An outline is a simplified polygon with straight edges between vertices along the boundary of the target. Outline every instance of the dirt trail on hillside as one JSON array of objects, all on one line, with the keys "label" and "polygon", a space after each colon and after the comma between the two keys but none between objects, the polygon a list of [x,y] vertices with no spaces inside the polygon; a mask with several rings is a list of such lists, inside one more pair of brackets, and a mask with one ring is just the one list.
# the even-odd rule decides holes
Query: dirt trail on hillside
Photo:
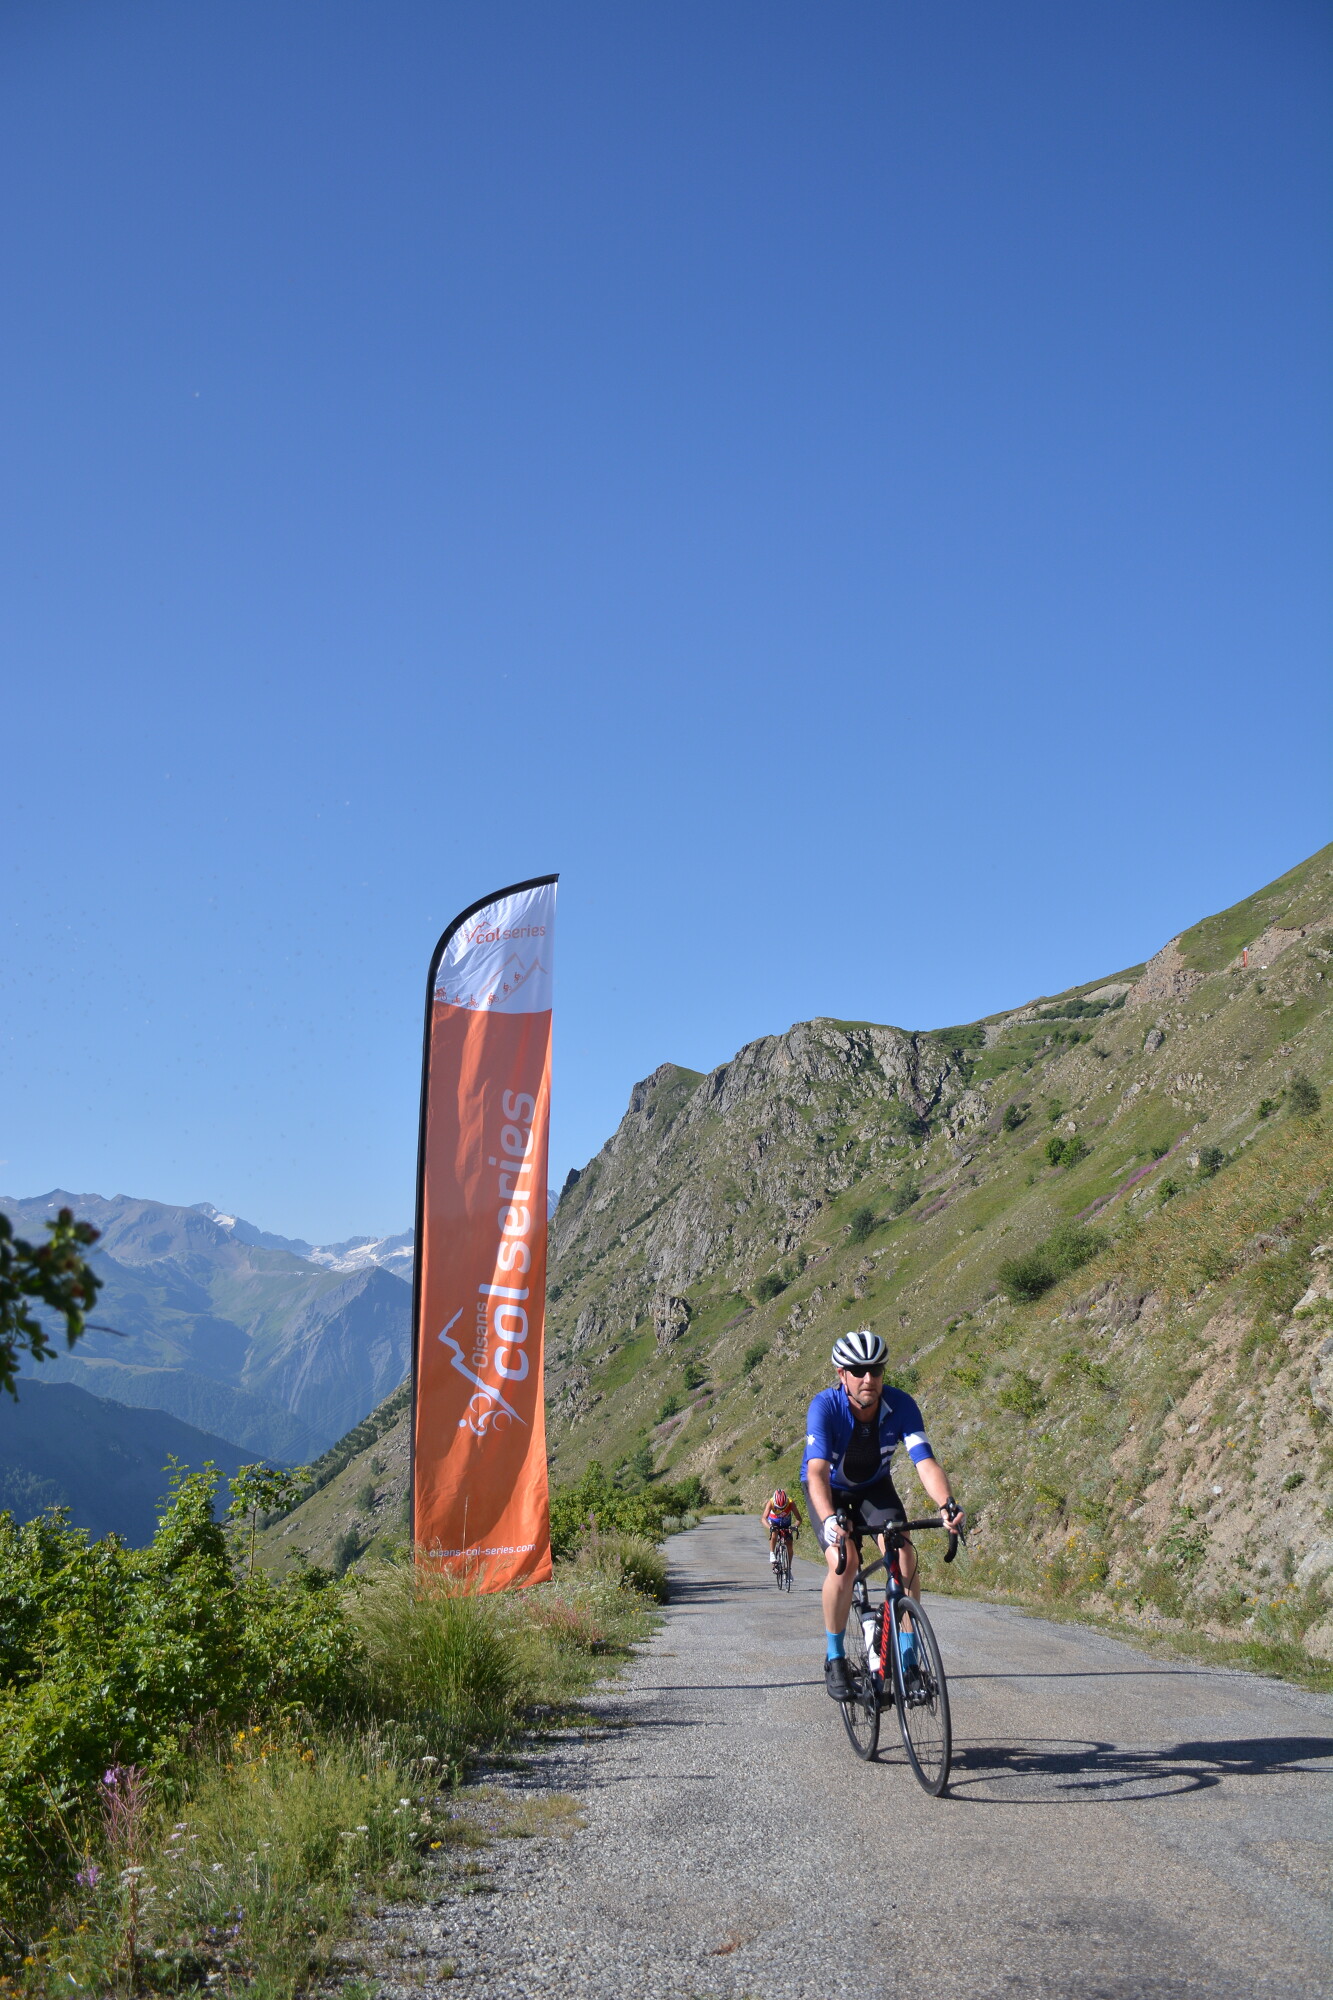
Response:
[{"label": "dirt trail on hillside", "polygon": [[801,1562],[790,1598],[773,1591],[757,1524],[715,1517],[669,1544],[674,1594],[661,1631],[596,1705],[608,1728],[543,1749],[518,1787],[578,1793],[587,1827],[571,1836],[500,1842],[485,1854],[484,1893],[391,1910],[370,1931],[382,1993],[632,2000],[971,2000],[999,1994],[1050,2000],[1252,2000],[1252,1996],[1333,1996],[1333,1700],[1240,1674],[1152,1658],[1091,1631],[1028,1618],[1004,1608],[928,1597],[952,1683],[956,1749],[950,1796],[933,1802],[915,1785],[888,1714],[880,1763],[859,1764],[822,1686],[818,1571]]}]

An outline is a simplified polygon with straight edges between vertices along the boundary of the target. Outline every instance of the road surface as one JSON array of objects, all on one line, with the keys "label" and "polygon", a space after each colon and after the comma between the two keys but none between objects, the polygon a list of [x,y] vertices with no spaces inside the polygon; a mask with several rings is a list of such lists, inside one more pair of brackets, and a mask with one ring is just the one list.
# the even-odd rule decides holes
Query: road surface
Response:
[{"label": "road surface", "polygon": [[608,1728],[543,1749],[523,1784],[580,1795],[587,1828],[568,1837],[498,1843],[488,1854],[489,1892],[390,1912],[374,1929],[383,1992],[430,1989],[487,2000],[906,2000],[964,2000],[1023,1995],[1029,2000],[1333,1999],[1333,1700],[1247,1675],[1157,1659],[1084,1628],[1052,1624],[1002,1607],[927,1596],[950,1677],[955,1738],[954,1778],[943,1801],[928,1799],[909,1773],[891,1713],[885,1715],[880,1762],[858,1763],[823,1686],[819,1570],[799,1561],[790,1597],[772,1589],[758,1524],[715,1516],[669,1544],[673,1593],[660,1633],[597,1702]]}]

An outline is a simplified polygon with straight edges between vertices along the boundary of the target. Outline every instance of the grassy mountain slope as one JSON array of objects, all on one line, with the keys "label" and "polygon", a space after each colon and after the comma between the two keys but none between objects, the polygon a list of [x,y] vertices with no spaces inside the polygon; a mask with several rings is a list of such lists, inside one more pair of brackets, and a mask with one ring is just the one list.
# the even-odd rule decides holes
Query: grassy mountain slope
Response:
[{"label": "grassy mountain slope", "polygon": [[[666,1065],[636,1089],[618,1132],[563,1197],[553,1226],[548,1380],[555,1479],[574,1477],[592,1456],[636,1474],[696,1473],[749,1507],[776,1478],[795,1479],[806,1398],[829,1379],[828,1346],[843,1327],[867,1323],[889,1339],[895,1377],[920,1395],[936,1447],[983,1518],[971,1578],[1128,1605],[1139,1618],[1257,1619],[1279,1636],[1301,1624],[1332,1651],[1316,1572],[1332,1568],[1321,1406],[1309,1390],[1319,1311],[1290,1317],[1309,1282],[1324,1209],[1303,1203],[1326,1185],[1323,1122],[1290,1111],[1289,1081],[1301,1071],[1325,1086],[1333,1069],[1333,849],[1326,849],[1262,892],[1172,941],[1148,964],[960,1029],[923,1034],[823,1020],[753,1044],[705,1079]],[[1102,1253],[1036,1304],[1011,1303],[998,1271],[1081,1218],[1108,1236]],[[1240,1531],[1261,1521],[1258,1591],[1235,1563]],[[1160,1248],[1204,1232],[1212,1264]],[[1175,1276],[1157,1283],[1143,1242],[1152,1241]],[[1203,1480],[1221,1450],[1226,1476]]]},{"label": "grassy mountain slope", "polygon": [[261,1538],[266,1566],[279,1573],[305,1560],[341,1572],[354,1562],[401,1547],[407,1539],[408,1524],[406,1507],[411,1444],[409,1413],[410,1384],[405,1383],[310,1468],[313,1490],[299,1505],[267,1526]]},{"label": "grassy mountain slope", "polygon": [[[1333,1261],[1314,1254],[1332,1237],[1328,1122],[1293,1102],[1292,1079],[1304,1073],[1327,1093],[1333,1073],[1333,847],[1252,897],[1172,940],[1151,962],[968,1026],[927,1033],[821,1019],[752,1044],[707,1077],[666,1064],[636,1088],[617,1133],[563,1194],[552,1228],[547,1378],[553,1481],[565,1484],[597,1457],[627,1482],[700,1473],[720,1500],[753,1508],[777,1479],[794,1484],[808,1396],[829,1380],[828,1349],[839,1330],[867,1323],[889,1339],[893,1377],[919,1396],[935,1446],[980,1521],[959,1588],[990,1588],[1242,1640],[1333,1655],[1325,1578],[1333,1568],[1330,1516]],[[269,1535],[327,1557],[339,1536],[401,1533],[407,1431],[402,1419]]]}]

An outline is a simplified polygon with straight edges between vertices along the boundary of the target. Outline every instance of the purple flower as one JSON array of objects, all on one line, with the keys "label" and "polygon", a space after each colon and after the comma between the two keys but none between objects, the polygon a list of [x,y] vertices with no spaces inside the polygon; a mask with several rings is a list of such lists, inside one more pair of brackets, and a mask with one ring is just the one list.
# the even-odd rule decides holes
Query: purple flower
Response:
[{"label": "purple flower", "polygon": [[95,1887],[100,1880],[102,1871],[95,1862],[90,1862],[76,1874],[76,1883],[82,1887],[91,1888]]}]

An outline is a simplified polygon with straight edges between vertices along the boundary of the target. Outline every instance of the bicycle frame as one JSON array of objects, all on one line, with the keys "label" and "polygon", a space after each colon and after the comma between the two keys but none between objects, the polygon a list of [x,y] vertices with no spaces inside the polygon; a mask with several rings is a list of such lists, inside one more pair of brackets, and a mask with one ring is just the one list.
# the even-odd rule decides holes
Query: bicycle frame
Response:
[{"label": "bicycle frame", "polygon": [[[890,1684],[888,1649],[890,1636],[896,1629],[894,1606],[899,1599],[909,1595],[902,1579],[898,1553],[913,1531],[940,1528],[944,1525],[938,1516],[903,1521],[879,1531],[853,1528],[850,1517],[840,1510],[837,1517],[844,1530],[857,1541],[859,1555],[861,1542],[868,1536],[882,1533],[886,1550],[871,1563],[860,1562],[854,1588],[852,1610],[857,1615],[872,1609],[867,1582],[881,1570],[886,1574],[885,1599],[878,1618],[879,1634],[874,1670],[882,1687]],[[950,1529],[944,1562],[953,1562],[960,1538]],[[846,1553],[845,1543],[839,1554],[838,1574],[845,1571]]]}]

